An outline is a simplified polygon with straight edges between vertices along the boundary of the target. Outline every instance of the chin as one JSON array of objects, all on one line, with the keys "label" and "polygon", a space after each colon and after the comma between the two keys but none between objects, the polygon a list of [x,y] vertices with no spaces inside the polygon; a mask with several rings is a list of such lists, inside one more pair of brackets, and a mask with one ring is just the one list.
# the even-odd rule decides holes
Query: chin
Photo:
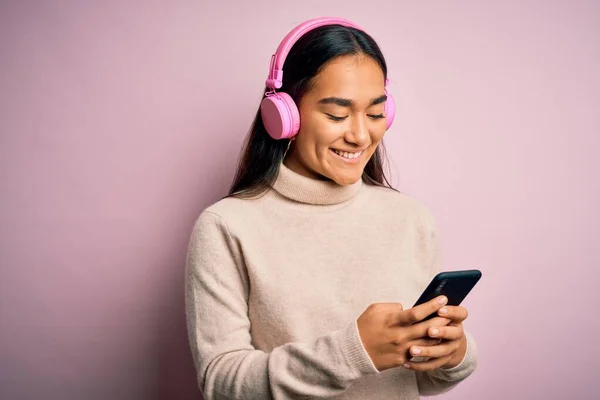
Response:
[{"label": "chin", "polygon": [[324,167],[321,171],[323,171],[322,176],[334,182],[339,185],[344,186],[351,185],[356,183],[363,178],[362,177],[365,168],[360,165],[356,165],[349,168],[345,167],[339,167],[331,164]]},{"label": "chin", "polygon": [[353,175],[334,176],[334,177],[329,179],[335,182],[339,185],[343,186],[355,184],[357,182],[362,178],[362,172],[361,170],[361,174]]}]

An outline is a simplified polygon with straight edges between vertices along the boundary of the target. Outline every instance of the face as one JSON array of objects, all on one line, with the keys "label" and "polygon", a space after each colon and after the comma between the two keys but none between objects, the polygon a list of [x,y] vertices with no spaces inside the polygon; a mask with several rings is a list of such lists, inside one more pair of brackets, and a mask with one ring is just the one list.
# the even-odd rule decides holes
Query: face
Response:
[{"label": "face", "polygon": [[292,144],[284,162],[287,167],[302,175],[317,179],[329,179],[341,185],[353,184],[359,180],[367,163],[374,153],[386,130],[386,121],[384,112],[385,92],[383,71],[377,62],[371,58],[363,55],[352,55],[337,58],[328,63],[314,79],[312,87],[305,94],[298,105],[301,123],[299,132]]}]

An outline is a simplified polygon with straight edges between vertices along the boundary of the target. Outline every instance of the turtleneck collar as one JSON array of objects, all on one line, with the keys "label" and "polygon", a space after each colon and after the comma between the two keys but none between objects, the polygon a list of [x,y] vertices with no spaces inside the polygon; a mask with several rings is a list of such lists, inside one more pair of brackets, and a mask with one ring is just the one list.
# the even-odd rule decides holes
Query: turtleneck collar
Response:
[{"label": "turtleneck collar", "polygon": [[362,186],[362,178],[352,185],[340,185],[332,181],[309,178],[294,172],[281,162],[278,175],[273,185],[273,189],[283,196],[298,202],[317,205],[331,205],[341,203],[350,199],[356,195]]}]

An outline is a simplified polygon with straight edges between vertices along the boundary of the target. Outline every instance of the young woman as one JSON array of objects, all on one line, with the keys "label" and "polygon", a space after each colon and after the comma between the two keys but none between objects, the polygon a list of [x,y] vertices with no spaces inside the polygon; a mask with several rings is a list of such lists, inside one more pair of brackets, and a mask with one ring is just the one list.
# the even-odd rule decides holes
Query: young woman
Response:
[{"label": "young woman", "polygon": [[[265,95],[246,142],[229,196],[208,207],[198,218],[191,237],[187,263],[186,297],[189,337],[200,386],[206,399],[412,399],[448,391],[476,369],[475,343],[462,327],[467,314],[466,308],[446,306],[443,297],[413,308],[409,308],[441,267],[433,217],[418,201],[391,188],[383,173],[383,137],[394,118],[394,102],[386,89],[387,67],[379,47],[370,36],[348,20],[321,17],[302,24],[289,33],[273,56]],[[430,313],[438,313],[435,318],[424,320]]]}]

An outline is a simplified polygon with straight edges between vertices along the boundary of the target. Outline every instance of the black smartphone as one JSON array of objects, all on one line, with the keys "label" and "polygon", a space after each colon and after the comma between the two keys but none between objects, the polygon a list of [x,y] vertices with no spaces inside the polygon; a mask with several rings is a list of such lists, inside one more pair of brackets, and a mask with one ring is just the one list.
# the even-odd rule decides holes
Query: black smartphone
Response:
[{"label": "black smartphone", "polygon": [[[465,270],[441,272],[435,276],[416,302],[414,306],[419,305],[441,295],[445,295],[448,299],[447,305],[458,306],[466,297],[480,279],[482,275],[481,270]],[[433,313],[423,320],[428,320],[438,315],[437,313]]]}]

